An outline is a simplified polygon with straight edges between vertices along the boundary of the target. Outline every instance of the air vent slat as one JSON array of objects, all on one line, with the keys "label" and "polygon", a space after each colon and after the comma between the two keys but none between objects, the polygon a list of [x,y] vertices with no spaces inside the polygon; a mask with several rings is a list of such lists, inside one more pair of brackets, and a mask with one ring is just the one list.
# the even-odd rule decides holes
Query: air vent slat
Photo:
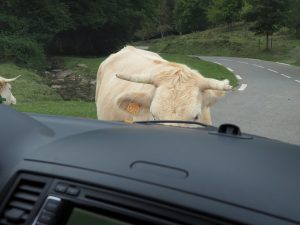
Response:
[{"label": "air vent slat", "polygon": [[8,224],[5,219],[0,219],[0,225],[8,225]]},{"label": "air vent slat", "polygon": [[28,185],[23,184],[25,185],[20,185],[19,189],[25,191],[36,193],[38,194],[42,191],[43,187],[36,187]]},{"label": "air vent slat", "polygon": [[23,192],[19,192],[15,194],[14,197],[20,199],[29,201],[34,202],[36,202],[37,201],[39,196],[34,195],[27,193]]},{"label": "air vent slat", "polygon": [[46,182],[39,182],[41,181],[39,177],[31,176],[30,174],[29,178],[21,178],[18,183],[9,199],[9,200],[6,204],[5,208],[5,212],[0,216],[0,225],[6,225],[25,224],[30,216],[31,212],[35,207],[46,186],[47,182],[45,178],[41,178]]},{"label": "air vent slat", "polygon": [[9,205],[10,207],[22,209],[29,211],[31,211],[33,207],[33,205],[32,204],[19,201],[11,201]]},{"label": "air vent slat", "polygon": [[16,225],[9,222],[6,220],[1,220],[0,223],[0,225]]}]

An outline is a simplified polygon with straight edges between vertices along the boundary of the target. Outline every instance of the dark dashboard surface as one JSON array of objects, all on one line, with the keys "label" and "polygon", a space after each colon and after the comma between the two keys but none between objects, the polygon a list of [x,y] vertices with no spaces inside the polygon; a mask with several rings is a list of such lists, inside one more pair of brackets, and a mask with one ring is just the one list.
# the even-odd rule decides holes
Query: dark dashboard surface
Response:
[{"label": "dark dashboard surface", "polygon": [[254,136],[247,139],[213,134],[217,130],[213,127],[196,129],[184,128],[179,128],[157,125],[126,124],[119,122],[108,122],[92,120],[19,113],[5,106],[0,105],[0,199],[4,197],[10,183],[15,175],[20,171],[25,171],[37,174],[76,181],[85,184],[104,187],[115,190],[119,190],[136,195],[211,214],[239,221],[250,221],[254,224],[292,224],[300,223],[300,215],[299,211],[300,201],[300,150],[298,146]]}]

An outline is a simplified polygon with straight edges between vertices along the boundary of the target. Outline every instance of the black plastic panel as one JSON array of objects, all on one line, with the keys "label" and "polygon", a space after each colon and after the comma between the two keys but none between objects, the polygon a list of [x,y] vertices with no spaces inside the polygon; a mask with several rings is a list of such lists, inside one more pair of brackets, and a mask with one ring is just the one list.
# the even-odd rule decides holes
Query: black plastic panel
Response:
[{"label": "black plastic panel", "polygon": [[[32,173],[54,177],[64,180],[73,180],[81,183],[125,193],[158,202],[188,209],[194,212],[240,222],[256,224],[296,224],[300,223],[299,207],[300,203],[300,150],[299,146],[288,144],[251,135],[252,139],[233,138],[229,136],[212,135],[208,132],[218,131],[214,127],[195,129],[179,128],[156,125],[131,125],[122,123],[48,116],[20,114],[1,105],[0,110],[0,118],[7,118],[5,124],[14,124],[9,130],[8,134],[3,130],[0,135],[2,142],[0,142],[0,205],[6,198],[16,174],[20,171],[28,171]],[[17,134],[16,138],[10,139],[14,132]]]}]

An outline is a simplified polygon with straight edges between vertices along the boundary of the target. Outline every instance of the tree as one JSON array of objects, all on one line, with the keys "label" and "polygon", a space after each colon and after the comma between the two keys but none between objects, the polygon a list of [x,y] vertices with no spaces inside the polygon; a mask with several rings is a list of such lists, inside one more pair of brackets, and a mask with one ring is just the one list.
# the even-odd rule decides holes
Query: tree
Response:
[{"label": "tree", "polygon": [[151,1],[129,0],[99,1],[101,0],[60,0],[68,6],[73,24],[71,28],[57,33],[54,39],[48,49],[53,54],[91,55],[106,55],[122,47],[125,43],[134,39],[136,33],[149,18],[153,18],[154,5],[158,3],[158,0]]},{"label": "tree", "polygon": [[11,17],[15,17],[21,23],[23,23],[26,28],[26,35],[31,37],[41,43],[45,44],[51,41],[54,35],[62,30],[69,28],[71,25],[70,14],[67,6],[59,0],[25,0],[27,1],[19,0],[6,0],[6,5],[2,5],[5,9],[5,13]]},{"label": "tree", "polygon": [[173,0],[161,0],[159,4],[159,24],[158,29],[161,35],[161,38],[163,38],[165,33],[167,33],[173,30],[173,12],[175,5],[175,1]]},{"label": "tree", "polygon": [[206,16],[208,5],[209,7],[210,0],[177,0],[176,3],[174,11],[175,15],[175,20],[176,30],[180,33],[187,33],[206,29],[208,27],[208,23],[207,16]]},{"label": "tree", "polygon": [[174,33],[175,29],[174,19],[173,16],[173,12],[175,5],[176,0],[154,0],[150,1],[146,1],[144,2],[148,2],[147,10],[145,10],[143,21],[143,24],[136,34],[138,38],[144,39],[142,40],[160,36],[162,38],[167,34]]},{"label": "tree", "polygon": [[229,26],[234,22],[235,22],[241,19],[241,11],[244,5],[244,0],[213,0],[211,5],[209,6],[207,16],[208,14],[208,19],[211,23],[216,24],[225,23]]},{"label": "tree", "polygon": [[262,34],[266,35],[266,50],[269,50],[269,36],[280,29],[285,23],[287,19],[286,17],[288,8],[288,3],[284,0],[248,0],[252,7],[248,12],[246,16],[247,21],[251,21],[255,23],[250,29],[256,32],[256,34]]},{"label": "tree", "polygon": [[288,16],[289,19],[287,24],[288,24],[289,27],[295,30],[297,36],[300,36],[300,0],[290,0],[290,8]]}]

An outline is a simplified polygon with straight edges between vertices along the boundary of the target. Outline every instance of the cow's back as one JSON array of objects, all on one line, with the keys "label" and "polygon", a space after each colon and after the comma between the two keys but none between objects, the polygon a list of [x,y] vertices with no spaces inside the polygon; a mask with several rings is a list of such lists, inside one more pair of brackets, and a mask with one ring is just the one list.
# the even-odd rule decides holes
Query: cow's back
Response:
[{"label": "cow's back", "polygon": [[117,97],[124,92],[153,92],[154,88],[152,85],[135,83],[122,80],[116,77],[116,74],[133,74],[137,76],[147,73],[152,73],[150,72],[160,65],[154,61],[165,61],[158,54],[128,46],[118,52],[109,56],[106,60],[103,61],[98,70],[97,77],[96,100],[98,119],[111,120],[121,120],[125,119],[129,116],[117,107],[115,103]]}]

